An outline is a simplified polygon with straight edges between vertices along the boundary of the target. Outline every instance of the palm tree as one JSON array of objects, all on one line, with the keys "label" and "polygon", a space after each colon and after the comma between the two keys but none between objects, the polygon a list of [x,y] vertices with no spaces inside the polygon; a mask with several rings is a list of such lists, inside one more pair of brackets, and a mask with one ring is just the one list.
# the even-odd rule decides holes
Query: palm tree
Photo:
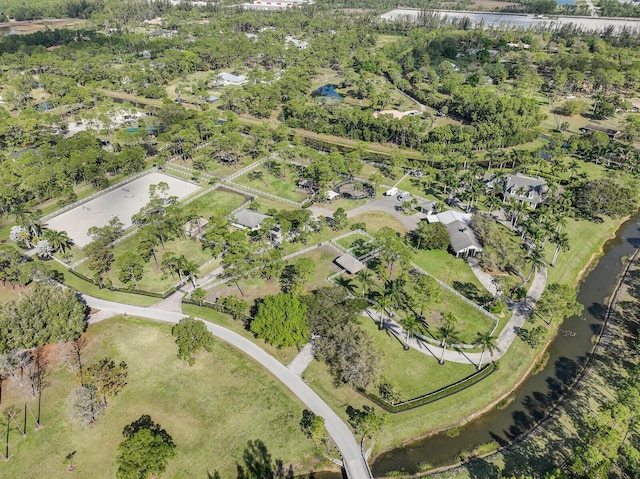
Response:
[{"label": "palm tree", "polygon": [[182,269],[185,275],[188,275],[195,290],[196,286],[197,288],[195,280],[199,277],[200,268],[197,262],[193,261],[186,260],[186,257],[185,260],[182,264]]},{"label": "palm tree", "polygon": [[457,343],[460,339],[459,335],[459,331],[452,325],[444,325],[440,327],[439,326],[438,330],[441,342],[442,354],[438,364],[444,364],[444,356],[446,349],[447,344]]},{"label": "palm tree", "polygon": [[554,266],[558,256],[560,250],[566,251],[570,249],[569,239],[567,234],[565,233],[556,232],[552,238],[551,241],[556,244],[556,247],[551,264],[552,268]]},{"label": "palm tree", "polygon": [[373,281],[373,277],[371,273],[368,269],[364,269],[357,273],[357,278],[362,284],[362,292],[363,298],[374,283]]},{"label": "palm tree", "polygon": [[543,256],[539,249],[535,248],[529,251],[529,253],[527,257],[531,263],[531,269],[525,281],[526,284],[530,280],[533,273],[543,267],[545,263],[544,257]]},{"label": "palm tree", "polygon": [[52,230],[46,229],[43,234],[43,239],[48,240],[51,246],[55,251],[59,251],[64,253],[70,248],[73,243],[72,239],[69,236],[66,231],[62,231]]},{"label": "palm tree", "polygon": [[498,350],[496,343],[496,338],[489,333],[484,333],[478,332],[475,340],[473,345],[477,347],[482,347],[482,351],[477,369],[481,369],[484,354],[487,349],[492,357],[494,351]]},{"label": "palm tree", "polygon": [[404,319],[400,321],[400,325],[402,326],[405,331],[405,341],[404,350],[410,350],[408,343],[411,337],[414,337],[421,332],[422,328],[422,323],[413,315],[409,315]]},{"label": "palm tree", "polygon": [[383,295],[377,301],[380,314],[380,317],[379,330],[383,330],[384,328],[384,314],[386,309],[390,307],[391,303],[391,299],[388,295]]}]

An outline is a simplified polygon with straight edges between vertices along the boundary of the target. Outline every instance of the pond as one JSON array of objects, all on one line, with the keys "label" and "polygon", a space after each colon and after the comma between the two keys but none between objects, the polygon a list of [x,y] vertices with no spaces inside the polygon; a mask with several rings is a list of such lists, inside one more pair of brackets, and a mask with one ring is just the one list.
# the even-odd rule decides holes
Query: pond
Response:
[{"label": "pond", "polygon": [[320,87],[312,92],[311,96],[314,97],[331,98],[342,102],[343,98],[339,93],[335,91],[336,86],[331,84],[327,84]]}]

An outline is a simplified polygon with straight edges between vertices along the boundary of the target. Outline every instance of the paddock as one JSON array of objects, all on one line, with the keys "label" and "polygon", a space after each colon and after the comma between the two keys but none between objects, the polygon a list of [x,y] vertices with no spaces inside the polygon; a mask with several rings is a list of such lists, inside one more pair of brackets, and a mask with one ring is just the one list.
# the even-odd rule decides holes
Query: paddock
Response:
[{"label": "paddock", "polygon": [[141,177],[50,219],[47,223],[48,228],[67,232],[77,246],[83,247],[90,242],[87,232],[89,228],[105,226],[112,217],[118,216],[126,229],[132,225],[131,217],[139,211],[149,200],[149,186],[163,182],[167,183],[169,187],[168,195],[177,196],[180,200],[201,188],[197,185],[159,172],[154,172]]}]

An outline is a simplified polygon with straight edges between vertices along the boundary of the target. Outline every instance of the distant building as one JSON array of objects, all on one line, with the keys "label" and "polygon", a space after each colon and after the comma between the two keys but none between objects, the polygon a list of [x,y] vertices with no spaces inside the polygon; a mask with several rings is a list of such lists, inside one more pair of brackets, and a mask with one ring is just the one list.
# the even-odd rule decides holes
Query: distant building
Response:
[{"label": "distant building", "polygon": [[539,177],[530,177],[517,173],[512,175],[508,175],[505,180],[503,192],[503,197],[504,201],[511,199],[525,203],[534,209],[545,200],[544,196],[548,189],[545,180]]},{"label": "distant building", "polygon": [[230,221],[231,225],[241,229],[247,229],[252,231],[257,230],[260,228],[262,221],[268,218],[271,218],[271,216],[265,215],[249,209],[243,208],[230,217]]},{"label": "distant building", "polygon": [[248,80],[247,76],[241,75],[234,75],[230,73],[226,72],[222,72],[216,76],[217,82],[223,85],[233,85],[240,86],[246,84]]},{"label": "distant building", "polygon": [[617,138],[616,137],[620,134],[620,130],[618,130],[601,126],[592,124],[588,124],[580,129],[583,133],[587,133],[596,131],[604,133],[608,135],[612,140]]},{"label": "distant building", "polygon": [[300,49],[304,49],[308,48],[309,44],[308,42],[300,40],[299,40],[289,35],[285,37],[285,44],[289,45],[293,45],[297,48]]}]

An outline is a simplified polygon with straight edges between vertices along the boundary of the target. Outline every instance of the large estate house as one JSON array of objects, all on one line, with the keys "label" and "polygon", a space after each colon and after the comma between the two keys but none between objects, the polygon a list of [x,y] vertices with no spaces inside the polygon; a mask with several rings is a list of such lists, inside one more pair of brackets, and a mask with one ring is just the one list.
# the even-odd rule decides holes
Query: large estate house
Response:
[{"label": "large estate house", "polygon": [[516,173],[511,175],[506,176],[503,189],[503,197],[504,201],[515,200],[526,204],[533,209],[546,200],[545,195],[548,189],[545,180],[539,177],[532,177],[526,176],[520,173]]}]

